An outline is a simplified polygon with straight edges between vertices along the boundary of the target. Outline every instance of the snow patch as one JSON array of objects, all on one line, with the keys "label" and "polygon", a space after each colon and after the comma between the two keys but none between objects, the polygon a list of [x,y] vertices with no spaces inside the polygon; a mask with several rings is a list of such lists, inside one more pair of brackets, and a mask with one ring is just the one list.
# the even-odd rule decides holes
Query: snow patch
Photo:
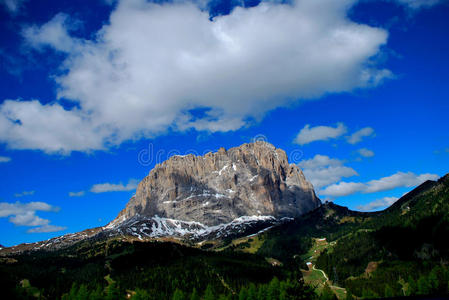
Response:
[{"label": "snow patch", "polygon": [[219,176],[221,176],[223,171],[225,171],[228,167],[228,165],[226,165],[218,172]]}]

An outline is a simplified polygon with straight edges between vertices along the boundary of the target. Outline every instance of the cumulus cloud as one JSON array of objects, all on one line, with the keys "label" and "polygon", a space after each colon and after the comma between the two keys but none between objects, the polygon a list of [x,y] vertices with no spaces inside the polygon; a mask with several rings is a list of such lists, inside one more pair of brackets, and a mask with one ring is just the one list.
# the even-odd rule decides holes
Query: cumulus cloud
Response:
[{"label": "cumulus cloud", "polygon": [[308,124],[300,131],[294,141],[296,144],[302,145],[310,143],[316,141],[326,141],[330,139],[334,139],[339,137],[346,133],[348,128],[342,123],[338,123],[336,127],[326,126],[320,126],[312,127]]},{"label": "cumulus cloud", "polygon": [[94,193],[114,192],[127,191],[131,191],[136,189],[139,182],[137,179],[130,179],[126,185],[122,183],[116,184],[109,183],[105,183],[97,184],[93,185],[90,191]]},{"label": "cumulus cloud", "polygon": [[9,147],[15,149],[41,149],[47,152],[55,152],[68,153],[74,150],[103,149],[103,142],[99,136],[102,135],[100,127],[98,130],[92,128],[88,117],[82,112],[76,109],[66,110],[58,104],[50,104],[42,105],[38,100],[26,101],[20,101],[6,100],[0,107],[0,140],[6,141]]},{"label": "cumulus cloud", "polygon": [[316,154],[313,158],[306,160],[301,161],[298,165],[303,169],[304,174],[309,181],[318,189],[323,187],[337,182],[344,177],[350,177],[358,175],[356,171],[350,167],[344,166],[343,161],[323,155]]},{"label": "cumulus cloud", "polygon": [[394,197],[383,197],[385,198],[378,199],[371,202],[367,204],[363,205],[359,205],[357,208],[362,211],[370,211],[377,210],[388,207],[397,201],[400,198]]},{"label": "cumulus cloud", "polygon": [[375,155],[373,151],[366,148],[362,148],[357,151],[361,156],[366,157],[373,157]]},{"label": "cumulus cloud", "polygon": [[393,189],[397,187],[412,187],[420,184],[428,180],[436,180],[440,177],[435,174],[430,174],[428,173],[417,175],[411,172],[404,173],[402,172],[397,172],[397,173],[387,177],[384,177],[378,180],[372,180],[367,183],[367,187],[364,192],[368,193],[372,193],[380,191],[384,191]]},{"label": "cumulus cloud", "polygon": [[4,6],[10,13],[14,15],[18,13],[20,9],[26,1],[27,0],[0,0],[0,4]]},{"label": "cumulus cloud", "polygon": [[388,34],[385,30],[353,22],[346,16],[355,0],[306,0],[283,4],[272,1],[247,8],[237,7],[230,14],[209,19],[209,14],[191,3],[183,2],[156,4],[141,0],[117,2],[108,22],[90,41],[72,37],[68,18],[60,14],[45,24],[24,29],[24,36],[28,44],[40,51],[51,48],[65,55],[66,59],[54,79],[58,87],[58,97],[73,101],[76,105],[70,109],[62,107],[59,102],[44,105],[38,101],[6,101],[0,107],[0,141],[15,149],[40,149],[50,153],[104,149],[129,140],[150,137],[163,133],[169,128],[176,130],[194,129],[212,131],[236,130],[262,118],[267,111],[306,99],[315,99],[327,93],[351,91],[356,88],[372,87],[391,76],[391,72],[380,67],[372,60],[386,43]]},{"label": "cumulus cloud", "polygon": [[26,42],[32,47],[38,50],[44,50],[45,47],[51,47],[58,51],[65,52],[73,51],[73,48],[78,46],[80,42],[76,39],[70,36],[69,31],[72,26],[68,16],[64,14],[60,13],[52,18],[49,22],[39,27],[35,25],[25,28],[22,34]]},{"label": "cumulus cloud", "polygon": [[44,202],[31,202],[27,203],[15,202],[16,203],[0,202],[0,217],[9,217],[9,222],[10,222],[17,226],[23,226],[36,227],[27,231],[30,232],[51,232],[49,231],[41,231],[43,230],[47,230],[51,228],[55,229],[59,228],[59,230],[52,230],[55,231],[59,231],[65,229],[65,227],[50,225],[50,220],[42,218],[36,215],[36,211],[55,212],[59,211],[59,208],[48,204]]},{"label": "cumulus cloud", "polygon": [[351,135],[347,137],[347,139],[348,143],[352,144],[356,144],[362,141],[364,137],[369,137],[374,135],[374,129],[370,127],[365,127],[355,132]]},{"label": "cumulus cloud", "polygon": [[363,190],[365,189],[365,184],[363,183],[351,182],[338,182],[340,183],[333,184],[320,191],[319,194],[321,195],[333,197],[340,197],[350,195]]},{"label": "cumulus cloud", "polygon": [[35,191],[24,191],[20,193],[16,193],[15,192],[14,197],[18,197],[29,196],[34,195]]},{"label": "cumulus cloud", "polygon": [[11,158],[9,157],[4,156],[0,156],[0,163],[4,163],[12,161],[11,160]]},{"label": "cumulus cloud", "polygon": [[377,180],[372,180],[365,183],[355,182],[341,182],[330,185],[320,191],[319,194],[324,196],[337,197],[345,196],[357,193],[357,192],[368,193],[372,193],[394,189],[400,187],[411,187],[416,186],[428,180],[436,180],[439,176],[435,174],[431,174],[427,173],[418,175],[411,172],[403,173],[405,172],[398,172],[394,174]]},{"label": "cumulus cloud", "polygon": [[72,197],[80,197],[85,195],[85,191],[79,191],[77,192],[69,192],[69,196]]}]

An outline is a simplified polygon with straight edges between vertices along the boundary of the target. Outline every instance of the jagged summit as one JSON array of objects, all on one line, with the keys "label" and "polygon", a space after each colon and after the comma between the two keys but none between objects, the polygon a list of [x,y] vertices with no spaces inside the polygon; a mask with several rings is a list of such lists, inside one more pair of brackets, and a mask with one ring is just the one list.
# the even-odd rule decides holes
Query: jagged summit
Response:
[{"label": "jagged summit", "polygon": [[220,148],[217,152],[199,156],[192,155],[174,156],[162,163],[155,166],[139,184],[135,194],[115,219],[106,226],[85,230],[81,232],[66,235],[37,243],[19,245],[1,251],[8,253],[39,250],[63,249],[84,240],[95,241],[116,238],[147,240],[169,237],[197,242],[209,240],[221,240],[259,233],[275,225],[281,224],[316,208],[322,203],[316,196],[313,187],[305,178],[301,170],[294,164],[289,163],[285,152],[266,142],[256,142],[229,149]]},{"label": "jagged summit", "polygon": [[162,163],[157,165],[139,184],[135,194],[125,208],[111,224],[118,224],[138,215],[144,217],[159,217],[185,221],[194,221],[209,226],[213,226],[231,222],[235,219],[244,216],[272,216],[276,218],[289,217],[296,217],[315,208],[320,205],[320,201],[316,196],[312,186],[305,178],[301,170],[294,164],[289,164],[285,151],[265,142],[255,142],[242,145],[228,150],[221,148],[215,153],[210,152],[203,156],[188,155],[184,156],[174,156]]}]

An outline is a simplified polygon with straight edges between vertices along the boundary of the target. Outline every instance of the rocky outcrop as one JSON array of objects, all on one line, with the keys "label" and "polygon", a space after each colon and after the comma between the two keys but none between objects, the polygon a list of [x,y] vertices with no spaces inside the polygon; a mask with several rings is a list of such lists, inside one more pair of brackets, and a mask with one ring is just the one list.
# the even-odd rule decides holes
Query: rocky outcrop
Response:
[{"label": "rocky outcrop", "polygon": [[296,217],[313,209],[320,205],[320,200],[316,197],[313,187],[305,178],[301,170],[294,164],[289,164],[285,151],[278,149],[266,142],[257,142],[242,145],[228,150],[221,148],[217,153],[208,153],[203,156],[188,155],[184,156],[174,156],[162,163],[157,165],[139,184],[135,194],[125,208],[111,224],[117,224],[139,215],[143,217],[159,217],[185,221],[194,221],[210,226],[228,223],[242,216],[272,216],[277,218],[288,217]]},{"label": "rocky outcrop", "polygon": [[284,151],[264,142],[255,142],[226,150],[222,147],[217,153],[209,153],[203,156],[174,156],[154,168],[139,184],[135,194],[116,218],[106,226],[94,228],[32,244],[23,244],[8,248],[0,249],[0,257],[30,251],[49,251],[67,248],[81,242],[93,243],[110,239],[143,240],[163,239],[167,237],[197,243],[213,240],[231,239],[259,233],[286,222],[319,206],[321,202],[315,195],[313,187],[305,178],[301,170],[294,164],[289,164]]}]

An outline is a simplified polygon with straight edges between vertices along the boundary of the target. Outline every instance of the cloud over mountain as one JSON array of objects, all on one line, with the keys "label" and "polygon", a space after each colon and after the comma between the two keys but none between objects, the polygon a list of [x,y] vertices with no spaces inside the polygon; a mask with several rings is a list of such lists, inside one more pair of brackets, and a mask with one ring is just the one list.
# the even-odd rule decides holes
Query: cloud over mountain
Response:
[{"label": "cloud over mountain", "polygon": [[126,185],[122,183],[116,184],[109,183],[105,183],[97,184],[93,185],[90,191],[94,193],[114,192],[123,191],[131,191],[136,189],[139,182],[137,179],[130,179]]},{"label": "cloud over mountain", "polygon": [[306,160],[301,161],[298,165],[302,168],[305,175],[308,180],[313,184],[314,188],[319,189],[323,187],[328,185],[333,184],[339,181],[344,177],[351,177],[359,174],[352,168],[345,166],[343,161],[323,155],[316,154],[313,158]]},{"label": "cloud over mountain", "polygon": [[328,186],[319,192],[320,195],[336,197],[346,196],[360,192],[365,193],[372,193],[390,190],[400,187],[411,187],[416,186],[428,180],[435,180],[439,178],[439,176],[435,174],[429,174],[427,173],[418,175],[411,172],[403,173],[405,172],[398,172],[393,175],[374,180],[369,181],[365,183],[357,182],[341,182],[334,184]]},{"label": "cloud over mountain", "polygon": [[308,124],[300,131],[294,141],[296,144],[302,145],[310,143],[316,141],[325,141],[337,138],[341,136],[347,132],[346,126],[342,123],[338,123],[336,127],[328,126],[320,126],[312,127]]},{"label": "cloud over mountain", "polygon": [[368,211],[377,210],[383,208],[388,207],[397,201],[400,198],[394,197],[383,197],[383,198],[375,200],[364,205],[361,205],[357,206],[357,208],[363,211]]}]

